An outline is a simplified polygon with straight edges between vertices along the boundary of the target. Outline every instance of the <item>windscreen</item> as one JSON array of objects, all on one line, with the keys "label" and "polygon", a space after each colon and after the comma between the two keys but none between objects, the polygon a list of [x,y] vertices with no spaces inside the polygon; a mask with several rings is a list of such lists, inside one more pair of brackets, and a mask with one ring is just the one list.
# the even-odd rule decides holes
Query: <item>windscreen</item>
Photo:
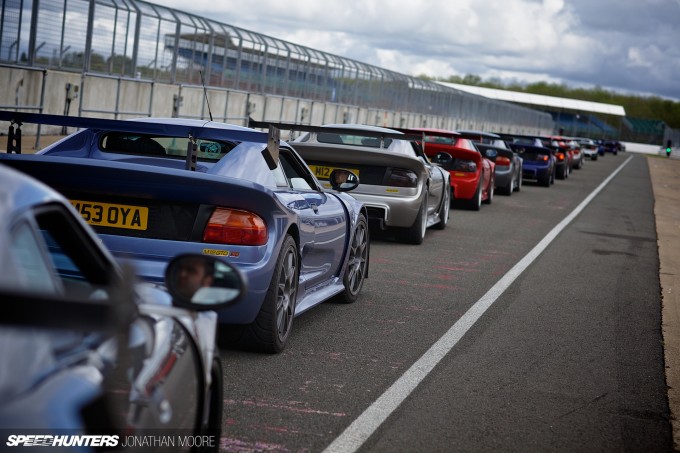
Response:
[{"label": "windscreen", "polygon": [[[317,133],[317,140],[319,143],[338,144],[369,147],[374,148],[381,148],[381,142],[380,138],[363,136],[364,135],[348,134],[343,134],[324,132]],[[388,148],[392,142],[392,139],[388,138],[383,140],[382,148]]]},{"label": "windscreen", "polygon": [[[164,157],[186,159],[189,138],[185,137],[154,136],[130,133],[111,132],[104,135],[100,143],[102,151],[143,156]],[[197,140],[198,151],[197,158],[202,161],[218,161],[235,147],[238,143],[201,139]]]}]

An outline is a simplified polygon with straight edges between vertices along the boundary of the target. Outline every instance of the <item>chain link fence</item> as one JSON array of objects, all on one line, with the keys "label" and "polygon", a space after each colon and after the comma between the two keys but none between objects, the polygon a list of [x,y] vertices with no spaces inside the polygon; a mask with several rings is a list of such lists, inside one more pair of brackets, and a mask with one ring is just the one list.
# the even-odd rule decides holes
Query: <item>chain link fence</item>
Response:
[{"label": "chain link fence", "polygon": [[[2,0],[0,23],[0,64],[68,71],[160,83],[195,85],[241,91],[258,95],[271,95],[398,112],[410,112],[452,119],[445,123],[467,128],[471,124],[501,125],[550,133],[554,124],[550,115],[531,109],[462,92],[436,83],[306,47],[202,17],[139,0]],[[439,127],[437,123],[418,126]]]}]

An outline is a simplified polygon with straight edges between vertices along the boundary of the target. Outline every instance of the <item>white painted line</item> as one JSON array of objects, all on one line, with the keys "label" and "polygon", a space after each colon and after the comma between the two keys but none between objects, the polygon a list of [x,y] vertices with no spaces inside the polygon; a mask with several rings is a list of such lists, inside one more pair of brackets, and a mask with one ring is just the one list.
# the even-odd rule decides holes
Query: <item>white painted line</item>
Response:
[{"label": "white painted line", "polygon": [[363,444],[413,391],[488,309],[497,299],[547,247],[558,235],[599,193],[629,162],[634,156],[630,156],[565,218],[548,233],[533,249],[514,266],[483,296],[414,364],[325,449],[323,453],[355,453]]}]

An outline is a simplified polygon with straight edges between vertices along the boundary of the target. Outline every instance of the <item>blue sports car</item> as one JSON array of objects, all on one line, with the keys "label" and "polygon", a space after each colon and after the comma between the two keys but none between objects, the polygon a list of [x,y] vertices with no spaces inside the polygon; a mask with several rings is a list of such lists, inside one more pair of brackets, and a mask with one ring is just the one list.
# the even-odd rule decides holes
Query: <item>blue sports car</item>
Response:
[{"label": "blue sports car", "polygon": [[346,192],[358,187],[358,178],[348,170],[336,170],[338,183],[328,190],[324,189],[295,150],[279,139],[275,131],[268,133],[242,127],[209,121],[185,119],[146,119],[121,121],[0,112],[0,120],[74,126],[84,128],[33,155],[0,154],[0,160],[40,179],[66,195],[115,256],[131,261],[142,278],[161,282],[166,263],[178,253],[196,253],[224,257],[246,274],[250,287],[242,300],[218,312],[223,334],[232,342],[268,352],[282,352],[289,337],[294,317],[317,304],[332,298],[349,304],[358,297],[369,268],[369,237],[366,208]]}]

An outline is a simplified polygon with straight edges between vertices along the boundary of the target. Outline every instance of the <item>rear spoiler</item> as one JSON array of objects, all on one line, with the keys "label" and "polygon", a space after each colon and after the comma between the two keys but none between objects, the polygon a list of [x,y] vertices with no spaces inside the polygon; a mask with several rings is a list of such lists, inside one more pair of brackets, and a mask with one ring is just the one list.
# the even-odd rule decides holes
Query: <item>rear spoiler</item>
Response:
[{"label": "rear spoiler", "polygon": [[[248,123],[248,127],[253,128],[287,130],[293,132],[308,132],[317,133],[322,132],[336,134],[346,134],[350,133],[355,135],[376,138],[380,138],[383,142],[386,138],[401,140],[417,141],[422,140],[422,135],[415,133],[384,132],[367,130],[359,128],[354,128],[350,126],[344,127],[338,127],[316,126],[297,124],[293,123],[273,122],[259,121],[249,118]],[[398,129],[390,128],[391,130],[399,131]]]},{"label": "rear spoiler", "polygon": [[540,154],[554,154],[555,150],[551,147],[542,147],[531,145],[522,144],[516,143],[509,143],[510,148],[514,151],[519,152],[532,152]]},{"label": "rear spoiler", "polygon": [[[268,134],[253,130],[226,130],[174,124],[167,124],[141,120],[113,120],[109,119],[42,114],[13,111],[0,111],[0,121],[6,121],[10,122],[8,134],[7,153],[21,153],[21,126],[26,123],[33,124],[44,124],[57,126],[104,130],[133,133],[154,134],[161,136],[183,136],[191,138],[189,143],[195,145],[195,139],[205,139],[222,140],[227,136],[232,140],[268,144],[262,155],[271,169],[275,169],[278,161],[278,131],[270,129]],[[187,155],[187,169],[195,170],[196,146],[190,146]],[[205,124],[211,123],[207,120]]]},{"label": "rear spoiler", "polygon": [[443,137],[452,138],[457,138],[462,137],[460,133],[453,131],[425,131],[416,129],[402,128],[391,128],[406,134],[416,134],[422,136],[420,137],[427,136]]}]

